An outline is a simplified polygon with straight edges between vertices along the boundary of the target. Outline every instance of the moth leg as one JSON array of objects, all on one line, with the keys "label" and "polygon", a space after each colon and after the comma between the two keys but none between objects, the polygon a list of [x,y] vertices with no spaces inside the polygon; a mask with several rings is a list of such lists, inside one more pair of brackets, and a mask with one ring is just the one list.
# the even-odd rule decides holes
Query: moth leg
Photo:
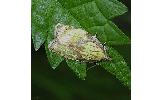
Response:
[{"label": "moth leg", "polygon": [[87,67],[87,71],[99,65],[99,63],[94,63],[96,64],[92,66],[88,68]]}]

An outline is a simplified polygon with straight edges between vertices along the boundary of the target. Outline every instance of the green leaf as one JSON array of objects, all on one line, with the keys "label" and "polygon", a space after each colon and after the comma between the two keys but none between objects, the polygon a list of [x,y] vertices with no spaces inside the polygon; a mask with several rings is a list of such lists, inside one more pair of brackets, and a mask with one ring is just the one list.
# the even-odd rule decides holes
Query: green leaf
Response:
[{"label": "green leaf", "polygon": [[32,37],[35,50],[36,52],[44,42],[46,37],[42,32],[38,32],[37,30],[37,33],[34,27],[33,25],[32,30]]},{"label": "green leaf", "polygon": [[102,67],[106,70],[112,74],[116,76],[116,78],[120,80],[122,83],[130,88],[131,82],[131,73],[129,67],[128,68],[127,64],[121,55],[114,49],[110,47],[108,50],[108,53],[112,60],[110,61],[104,61],[100,63],[101,67]]},{"label": "green leaf", "polygon": [[53,17],[53,13],[51,12],[54,8],[50,5],[49,4],[49,0],[32,0],[32,27],[31,25],[32,29],[32,37],[34,46],[36,51],[40,48],[40,46],[44,43],[46,39],[48,34],[47,34],[49,30],[49,26],[50,28],[53,24],[53,22],[50,22],[53,20],[52,15]]},{"label": "green leaf", "polygon": [[66,61],[68,65],[71,69],[72,70],[73,70],[78,77],[84,80],[85,80],[86,74],[86,64],[84,63],[71,60],[66,60]]},{"label": "green leaf", "polygon": [[51,25],[55,25],[58,23],[62,23],[75,26],[76,27],[81,27],[90,32],[93,34],[98,34],[102,36],[105,40],[110,41],[107,43],[113,44],[111,45],[118,44],[128,44],[130,41],[127,36],[124,35],[121,30],[117,28],[117,26],[110,21],[110,19],[116,16],[118,16],[126,12],[127,12],[127,7],[125,6],[120,2],[116,0],[45,0],[33,0],[32,3],[32,36],[34,45],[36,50],[43,44],[46,38],[48,30]]},{"label": "green leaf", "polygon": [[53,41],[54,35],[52,34],[54,29],[52,26],[48,34],[47,40],[45,44],[45,48],[47,56],[48,59],[52,68],[54,69],[59,66],[59,65],[64,59],[64,58],[53,52],[49,51],[48,46],[48,44],[52,39]]},{"label": "green leaf", "polygon": [[100,41],[103,43],[105,42],[109,45],[117,45],[126,44],[130,44],[130,40],[117,26],[111,21],[107,22],[110,24],[106,24],[103,26],[95,26],[88,29],[89,32],[91,33],[95,33]]},{"label": "green leaf", "polygon": [[[57,23],[61,23],[73,26],[82,28],[92,34],[97,34],[97,37],[102,43],[107,42],[108,45],[118,45],[131,43],[128,37],[112,22],[111,23],[111,19],[115,17],[123,14],[127,11],[127,7],[120,2],[116,0],[32,0],[32,36],[34,45],[36,50],[40,49],[39,48],[44,42],[46,40],[45,46],[48,59],[53,68],[56,68],[63,60],[63,58],[54,53],[50,52],[48,49],[48,45],[51,40],[54,39],[53,32],[54,32],[54,28],[53,28]],[[126,64],[121,56],[116,56],[119,54],[113,50],[110,49],[108,52],[110,52],[110,56],[112,56],[113,60],[109,62],[114,62],[112,63],[105,63],[105,66],[109,65],[110,66],[116,67],[116,69],[120,68],[122,66],[118,66],[121,65],[126,66]],[[69,67],[80,77],[84,79],[86,76],[86,69],[85,65],[67,61]],[[116,77],[123,81],[120,77],[121,76],[126,73],[121,72],[122,75],[119,75]],[[110,68],[104,67],[112,73],[113,70]],[[115,76],[118,73],[114,71],[113,75],[115,72]],[[128,83],[125,80],[124,83]],[[120,61],[117,63],[118,59]]]},{"label": "green leaf", "polygon": [[64,58],[60,56],[55,53],[49,51],[48,47],[45,46],[47,57],[49,61],[52,68],[54,69],[58,67],[60,63],[64,60]]}]

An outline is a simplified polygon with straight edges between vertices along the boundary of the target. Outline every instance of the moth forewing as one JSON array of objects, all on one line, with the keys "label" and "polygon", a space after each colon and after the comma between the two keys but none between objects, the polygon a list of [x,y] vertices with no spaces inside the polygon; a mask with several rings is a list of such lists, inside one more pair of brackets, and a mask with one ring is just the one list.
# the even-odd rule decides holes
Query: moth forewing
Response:
[{"label": "moth forewing", "polygon": [[106,52],[106,49],[97,38],[96,36],[92,36],[86,31],[80,28],[75,28],[72,26],[70,26],[58,23],[55,27],[55,29],[54,34],[56,38],[50,42],[48,46],[49,50],[58,54],[66,58],[67,59],[78,60],[88,62],[93,61],[97,61],[104,60],[109,58]]}]

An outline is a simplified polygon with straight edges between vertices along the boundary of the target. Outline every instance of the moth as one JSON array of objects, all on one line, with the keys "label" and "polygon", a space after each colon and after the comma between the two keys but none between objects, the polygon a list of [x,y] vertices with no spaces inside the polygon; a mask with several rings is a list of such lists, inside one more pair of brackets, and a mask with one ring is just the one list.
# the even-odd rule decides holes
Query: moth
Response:
[{"label": "moth", "polygon": [[54,52],[61,56],[65,57],[63,58],[74,60],[86,62],[95,62],[103,60],[107,60],[110,59],[107,54],[106,52],[107,48],[101,44],[101,43],[96,37],[91,35],[86,31],[80,28],[76,28],[72,26],[66,25],[59,23],[55,26],[54,32],[54,36],[55,38],[49,43],[48,47],[51,52]]}]

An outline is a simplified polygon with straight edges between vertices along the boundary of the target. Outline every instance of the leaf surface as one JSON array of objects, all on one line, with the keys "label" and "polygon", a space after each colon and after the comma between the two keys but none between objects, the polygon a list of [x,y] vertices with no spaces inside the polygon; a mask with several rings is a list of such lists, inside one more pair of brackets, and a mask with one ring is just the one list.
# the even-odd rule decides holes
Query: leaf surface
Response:
[{"label": "leaf surface", "polygon": [[130,88],[131,82],[131,75],[129,67],[128,68],[127,64],[123,58],[115,49],[111,48],[108,49],[108,54],[109,54],[112,60],[110,61],[104,61],[100,63],[101,67],[102,67],[106,70],[112,74],[116,76],[116,78],[120,80],[122,83]]},{"label": "leaf surface", "polygon": [[67,60],[67,63],[71,70],[73,70],[78,77],[84,80],[85,80],[86,74],[86,64],[85,63],[81,63],[76,61],[71,60]]},{"label": "leaf surface", "polygon": [[[109,45],[121,45],[130,43],[130,41],[128,37],[110,20],[115,17],[123,14],[127,11],[127,7],[120,2],[116,0],[32,0],[32,37],[35,49],[36,50],[38,50],[42,44],[46,41],[45,46],[48,59],[52,67],[55,68],[61,63],[64,59],[58,55],[49,51],[48,46],[49,42],[53,40],[54,38],[53,32],[55,31],[54,26],[59,23],[61,23],[73,26],[77,28],[81,28],[87,31],[91,34],[97,34],[97,38],[103,43],[105,42]],[[111,50],[107,52],[114,58],[111,62],[102,63],[102,66],[111,73],[117,76],[118,79],[124,82],[126,85],[128,81],[126,76],[124,75],[128,75],[129,78],[129,72],[127,69],[121,70],[122,67],[126,68],[127,65],[121,55],[114,50],[115,49],[109,48]],[[79,77],[84,79],[86,76],[86,66],[84,65],[80,65],[77,63],[67,61],[68,66],[76,73]],[[110,69],[113,68],[115,69]]]}]

